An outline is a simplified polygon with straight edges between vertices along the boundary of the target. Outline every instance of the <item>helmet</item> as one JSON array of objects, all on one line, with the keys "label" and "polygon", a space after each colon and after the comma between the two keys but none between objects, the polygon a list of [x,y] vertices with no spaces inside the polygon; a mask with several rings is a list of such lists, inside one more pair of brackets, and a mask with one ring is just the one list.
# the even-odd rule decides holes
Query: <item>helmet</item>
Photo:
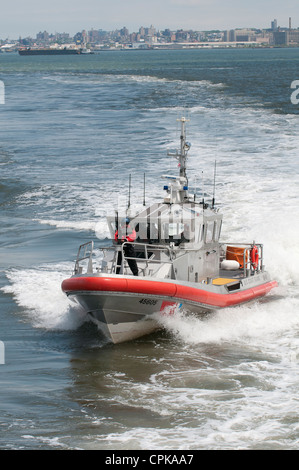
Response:
[{"label": "helmet", "polygon": [[129,224],[130,223],[130,219],[127,217],[121,220],[121,226],[124,226]]}]

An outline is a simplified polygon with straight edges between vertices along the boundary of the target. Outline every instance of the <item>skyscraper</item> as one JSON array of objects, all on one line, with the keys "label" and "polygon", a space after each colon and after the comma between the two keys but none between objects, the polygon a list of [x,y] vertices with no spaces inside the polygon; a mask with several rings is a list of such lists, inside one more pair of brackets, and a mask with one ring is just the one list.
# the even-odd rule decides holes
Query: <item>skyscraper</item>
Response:
[{"label": "skyscraper", "polygon": [[271,27],[272,31],[276,31],[277,29],[277,19],[274,19],[271,23]]}]

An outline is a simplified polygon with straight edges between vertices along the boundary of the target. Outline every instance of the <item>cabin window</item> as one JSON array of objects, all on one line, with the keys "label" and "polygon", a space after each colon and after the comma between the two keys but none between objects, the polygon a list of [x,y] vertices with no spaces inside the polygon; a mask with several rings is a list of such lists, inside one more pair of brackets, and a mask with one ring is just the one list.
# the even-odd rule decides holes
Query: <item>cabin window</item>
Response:
[{"label": "cabin window", "polygon": [[218,241],[220,237],[222,222],[222,220],[218,220],[220,221],[215,221],[214,239],[214,241]]},{"label": "cabin window", "polygon": [[174,241],[189,241],[191,237],[190,225],[188,223],[174,222],[172,223],[166,223],[162,224],[162,234],[161,238],[165,240]]},{"label": "cabin window", "polygon": [[209,221],[207,224],[205,240],[206,243],[211,243],[213,241],[214,233],[214,221]]},{"label": "cabin window", "polygon": [[180,236],[184,229],[184,225],[181,223],[164,223],[162,226],[162,237],[163,239],[176,238],[180,238]]}]

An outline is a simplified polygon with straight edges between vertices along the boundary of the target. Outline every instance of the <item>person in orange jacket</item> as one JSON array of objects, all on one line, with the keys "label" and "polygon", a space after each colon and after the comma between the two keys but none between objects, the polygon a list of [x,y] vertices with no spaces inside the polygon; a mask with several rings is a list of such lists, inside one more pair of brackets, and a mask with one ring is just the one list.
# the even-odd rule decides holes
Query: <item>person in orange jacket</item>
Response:
[{"label": "person in orange jacket", "polygon": [[[121,244],[127,242],[134,242],[136,238],[136,233],[135,229],[130,226],[130,219],[126,218],[121,224],[120,229],[115,232],[114,238],[116,243]],[[129,244],[125,244],[123,250],[126,257],[131,258],[135,258],[136,256],[135,251],[133,245]],[[135,259],[127,259],[130,268],[134,276],[138,276],[138,267]],[[118,253],[116,274],[119,274],[122,262],[122,251],[119,251]]]}]

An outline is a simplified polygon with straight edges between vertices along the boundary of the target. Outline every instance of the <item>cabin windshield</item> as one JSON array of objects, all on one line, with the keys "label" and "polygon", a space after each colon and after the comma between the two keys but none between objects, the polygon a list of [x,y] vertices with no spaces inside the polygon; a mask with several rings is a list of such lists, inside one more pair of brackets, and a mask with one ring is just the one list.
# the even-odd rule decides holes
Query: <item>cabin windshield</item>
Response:
[{"label": "cabin windshield", "polygon": [[[169,207],[163,210],[147,211],[132,218],[130,222],[130,227],[136,231],[136,243],[159,244],[167,244],[173,242],[177,245],[181,243],[191,243],[210,244],[217,243],[219,239],[221,230],[222,217],[218,215],[204,217],[198,212],[191,210],[186,211],[176,210],[169,211]],[[112,240],[120,221],[113,217],[109,217],[108,220]]]},{"label": "cabin windshield", "polygon": [[162,223],[161,230],[161,240],[166,241],[185,242],[190,241],[190,224],[188,223],[176,222],[164,222],[166,223]]}]

